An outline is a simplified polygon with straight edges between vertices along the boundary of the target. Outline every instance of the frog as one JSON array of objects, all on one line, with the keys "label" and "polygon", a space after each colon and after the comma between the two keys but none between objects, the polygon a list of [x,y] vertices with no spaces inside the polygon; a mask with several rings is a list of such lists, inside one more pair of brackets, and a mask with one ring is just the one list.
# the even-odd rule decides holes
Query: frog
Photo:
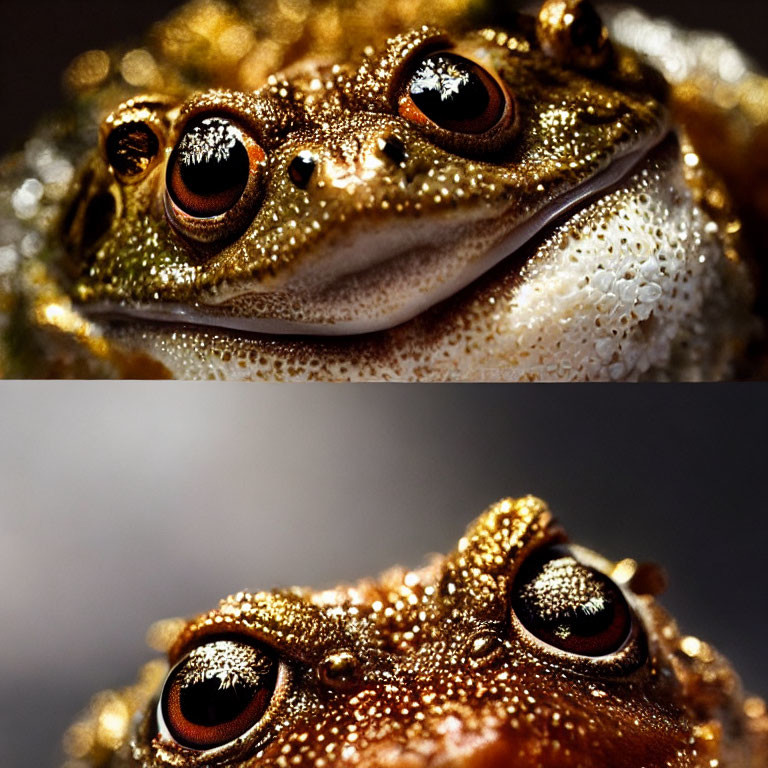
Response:
[{"label": "frog", "polygon": [[[155,28],[143,46],[113,52],[89,51],[66,73],[74,105],[3,164],[0,302],[4,331],[0,368],[6,376],[147,377],[252,380],[556,381],[687,380],[762,377],[757,275],[768,196],[762,148],[768,135],[768,82],[726,41],[668,28],[631,9],[600,14],[588,0],[546,0],[530,14],[507,3],[448,0],[393,3],[353,0],[273,0],[264,4],[193,0]],[[709,82],[725,70],[714,96]]]},{"label": "frog", "polygon": [[167,659],[148,663],[134,686],[96,696],[90,710],[67,732],[68,767],[154,768],[198,766],[340,767],[515,766],[522,768],[640,768],[647,765],[675,768],[762,768],[768,759],[768,714],[762,698],[746,695],[731,665],[704,640],[683,633],[657,600],[666,582],[660,568],[627,558],[615,562],[570,541],[544,500],[529,496],[499,500],[472,523],[451,554],[434,557],[421,569],[392,568],[379,578],[317,591],[305,588],[237,592],[197,617],[160,622],[152,632],[154,646],[167,650]]}]

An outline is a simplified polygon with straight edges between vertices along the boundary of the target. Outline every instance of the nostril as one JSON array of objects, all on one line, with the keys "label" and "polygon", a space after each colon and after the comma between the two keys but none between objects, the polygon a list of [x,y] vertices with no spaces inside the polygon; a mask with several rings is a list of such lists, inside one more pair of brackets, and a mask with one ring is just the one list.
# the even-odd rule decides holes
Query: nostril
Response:
[{"label": "nostril", "polygon": [[288,168],[288,174],[292,182],[298,187],[302,189],[306,188],[314,172],[317,162],[315,157],[309,151],[302,151],[292,160]]},{"label": "nostril", "polygon": [[397,165],[402,164],[407,158],[407,152],[404,144],[400,139],[395,136],[387,136],[389,137],[377,139],[377,145],[380,151],[390,160]]}]

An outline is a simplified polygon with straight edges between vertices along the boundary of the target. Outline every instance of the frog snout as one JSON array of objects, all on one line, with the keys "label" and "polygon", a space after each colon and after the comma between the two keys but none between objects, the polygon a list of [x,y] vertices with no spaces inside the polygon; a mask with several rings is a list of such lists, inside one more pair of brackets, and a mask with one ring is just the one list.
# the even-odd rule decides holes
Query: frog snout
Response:
[{"label": "frog snout", "polygon": [[391,172],[398,168],[405,168],[409,155],[405,141],[396,133],[389,131],[368,136],[363,139],[354,137],[346,140],[337,148],[330,151],[317,148],[307,148],[296,150],[287,164],[287,175],[294,186],[302,190],[308,189],[312,184],[340,188],[365,182],[382,173]]}]

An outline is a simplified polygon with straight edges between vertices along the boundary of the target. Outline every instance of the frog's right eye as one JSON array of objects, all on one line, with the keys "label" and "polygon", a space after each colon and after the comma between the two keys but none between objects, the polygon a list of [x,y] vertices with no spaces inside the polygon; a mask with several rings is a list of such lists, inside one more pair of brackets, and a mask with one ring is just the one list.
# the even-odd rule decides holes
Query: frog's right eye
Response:
[{"label": "frog's right eye", "polygon": [[171,222],[180,233],[192,239],[207,243],[224,240],[237,235],[242,224],[250,218],[260,199],[262,175],[266,160],[264,151],[249,133],[227,117],[212,116],[192,121],[185,129],[171,155],[166,174],[166,209]]},{"label": "frog's right eye", "polygon": [[633,614],[619,587],[603,573],[578,561],[567,551],[554,547],[533,556],[526,562],[515,580],[512,603],[516,617],[533,636],[560,651],[583,657],[605,657],[616,653],[622,649],[630,638],[633,626]]},{"label": "frog's right eye", "polygon": [[157,716],[160,733],[167,741],[192,750],[206,751],[225,746],[253,730],[258,730],[263,723],[278,686],[279,663],[264,650],[246,641],[230,639],[220,639],[195,648],[173,668],[167,679],[159,702]]},{"label": "frog's right eye", "polygon": [[410,73],[400,90],[397,107],[400,116],[419,126],[428,133],[435,142],[452,151],[471,154],[482,153],[499,148],[512,136],[516,123],[515,103],[502,81],[481,63],[447,50],[427,53],[412,61],[407,69]]}]

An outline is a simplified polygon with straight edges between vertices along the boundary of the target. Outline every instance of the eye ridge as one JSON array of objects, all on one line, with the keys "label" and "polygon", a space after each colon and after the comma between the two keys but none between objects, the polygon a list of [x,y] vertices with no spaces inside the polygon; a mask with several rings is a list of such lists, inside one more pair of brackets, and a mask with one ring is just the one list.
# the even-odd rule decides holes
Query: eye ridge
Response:
[{"label": "eye ridge", "polygon": [[632,631],[632,613],[620,589],[605,575],[593,568],[583,565],[567,552],[554,548],[531,559],[521,570],[515,581],[512,604],[514,612],[525,628],[540,640],[560,650],[580,656],[595,657],[605,656],[618,652],[624,645]]}]

